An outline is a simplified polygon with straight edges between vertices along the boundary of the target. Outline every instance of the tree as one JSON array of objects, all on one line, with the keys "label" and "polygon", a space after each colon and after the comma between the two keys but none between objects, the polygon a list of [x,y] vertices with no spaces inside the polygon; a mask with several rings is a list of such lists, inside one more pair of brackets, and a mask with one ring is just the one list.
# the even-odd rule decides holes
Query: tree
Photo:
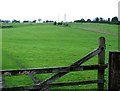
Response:
[{"label": "tree", "polygon": [[80,22],[80,20],[74,20],[74,22]]},{"label": "tree", "polygon": [[23,23],[31,23],[27,20],[24,20]]},{"label": "tree", "polygon": [[51,20],[46,20],[46,23],[50,23],[54,21]]},{"label": "tree", "polygon": [[100,23],[104,23],[105,22],[103,18],[101,17],[100,16],[99,21]]},{"label": "tree", "polygon": [[80,21],[80,22],[85,23],[85,19],[82,18]]},{"label": "tree", "polygon": [[97,16],[95,19],[96,24],[97,23],[99,22],[99,18]]},{"label": "tree", "polygon": [[57,22],[55,20],[54,25],[57,25]]},{"label": "tree", "polygon": [[12,20],[12,23],[20,23],[20,21],[16,20]]},{"label": "tree", "polygon": [[110,23],[110,18],[108,18],[107,23],[111,24]]},{"label": "tree", "polygon": [[41,22],[41,19],[38,19],[39,23]]},{"label": "tree", "polygon": [[120,23],[119,22],[117,17],[113,17],[111,20],[111,23],[116,24]]},{"label": "tree", "polygon": [[110,18],[108,18],[108,22],[110,22]]},{"label": "tree", "polygon": [[36,23],[36,20],[33,20],[32,23]]},{"label": "tree", "polygon": [[91,19],[87,19],[87,22],[90,23],[91,21]]}]

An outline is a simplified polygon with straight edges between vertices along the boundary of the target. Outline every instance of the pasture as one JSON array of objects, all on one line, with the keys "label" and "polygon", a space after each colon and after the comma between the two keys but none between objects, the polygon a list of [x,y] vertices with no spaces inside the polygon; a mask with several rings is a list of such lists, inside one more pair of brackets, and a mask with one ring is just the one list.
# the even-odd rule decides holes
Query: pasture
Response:
[{"label": "pasture", "polygon": [[[108,55],[109,51],[117,51],[118,49],[118,26],[116,25],[102,24],[79,23],[70,23],[68,27],[62,26],[56,26],[50,23],[44,24],[12,24],[14,28],[8,28],[2,29],[2,47],[3,45],[2,52],[2,69],[6,70],[7,69],[18,69],[37,68],[50,67],[67,66],[75,62],[76,60],[81,58],[90,52],[98,47],[98,38],[103,35],[106,39],[106,63],[108,63]],[[84,72],[72,72],[59,79],[57,82],[73,81],[80,80],[90,80],[97,79],[97,71],[86,71]],[[4,86],[8,87],[26,85],[33,85],[33,81],[29,79],[31,78],[30,77],[23,75],[25,76],[17,76],[11,77],[11,76],[3,78],[5,82]],[[80,86],[82,85],[71,87],[73,86],[67,87],[60,87],[59,89],[88,89],[94,89],[96,88],[96,84],[92,85],[86,85]],[[45,74],[43,75],[39,74],[34,76],[38,77],[41,81],[43,80],[47,77],[48,77],[54,74]],[[97,56],[85,63],[85,65],[92,64],[97,64]],[[106,70],[105,75],[106,80],[108,76],[108,71]],[[105,86],[107,89],[107,83],[106,81]]]}]

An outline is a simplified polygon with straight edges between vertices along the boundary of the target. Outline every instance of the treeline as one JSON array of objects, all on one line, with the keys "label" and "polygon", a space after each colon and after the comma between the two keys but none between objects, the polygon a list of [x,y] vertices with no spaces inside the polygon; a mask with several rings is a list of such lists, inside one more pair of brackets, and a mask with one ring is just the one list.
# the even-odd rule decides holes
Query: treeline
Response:
[{"label": "treeline", "polygon": [[29,21],[30,20],[25,20],[21,22],[19,21],[21,20],[15,20],[15,19],[11,21],[9,20],[1,20],[0,18],[0,22],[5,23],[36,23],[38,22],[36,21],[41,22],[41,19]]},{"label": "treeline", "polygon": [[111,18],[105,19],[101,17],[99,18],[100,17],[96,17],[96,18],[92,20],[90,19],[86,19],[88,20],[83,19],[83,18],[79,20],[75,20],[74,22],[83,23],[102,23],[111,24],[115,24],[120,25],[120,20],[119,22],[118,17],[112,17],[114,18],[110,19]]},{"label": "treeline", "polygon": [[[110,19],[111,18],[105,19],[101,17],[99,17],[101,18],[97,17],[94,19],[93,20],[89,19],[86,20],[83,18],[79,20],[74,20],[74,22],[83,23],[102,23],[111,24],[115,24],[120,25],[120,20],[119,22],[118,17],[114,16],[116,17],[114,17]],[[21,20],[11,20],[13,21],[7,20],[1,20],[0,18],[0,22],[5,23],[35,23],[39,22],[40,24],[41,20],[41,19],[31,21],[27,20],[25,20],[22,22],[19,21]],[[55,26],[56,25],[63,25],[63,22],[58,22],[58,23],[53,21],[54,20],[45,20],[47,21],[43,21],[43,23],[52,23],[53,22]]]},{"label": "treeline", "polygon": [[54,25],[58,25],[69,26],[67,22],[62,22],[64,21],[60,22],[56,22],[56,21],[52,24]]},{"label": "treeline", "polygon": [[[42,19],[37,19],[39,20],[35,20],[31,21],[29,20],[25,20],[21,22],[19,21],[21,20],[15,20],[9,21],[11,20],[0,20],[0,22],[5,23],[35,23],[39,22],[40,24],[41,20]],[[50,23],[55,21],[49,20],[45,20],[47,21],[43,21],[43,23]]]}]

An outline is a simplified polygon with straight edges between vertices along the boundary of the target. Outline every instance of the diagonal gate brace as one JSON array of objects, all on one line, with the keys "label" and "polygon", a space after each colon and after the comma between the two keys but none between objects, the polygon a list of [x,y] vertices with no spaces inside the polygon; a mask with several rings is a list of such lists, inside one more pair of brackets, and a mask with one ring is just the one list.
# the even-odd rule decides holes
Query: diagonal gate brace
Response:
[{"label": "diagonal gate brace", "polygon": [[[46,80],[44,82],[40,83],[40,90],[42,90],[40,91],[50,88],[46,85],[49,84],[55,81],[56,80],[57,80],[68,73],[69,73],[69,71],[67,72],[59,72],[54,75]],[[95,50],[87,55],[76,62],[69,66],[68,67],[67,69],[70,69],[72,67],[76,68],[80,66],[81,64],[85,62],[91,58],[95,56],[101,52],[101,48],[99,48]]]}]

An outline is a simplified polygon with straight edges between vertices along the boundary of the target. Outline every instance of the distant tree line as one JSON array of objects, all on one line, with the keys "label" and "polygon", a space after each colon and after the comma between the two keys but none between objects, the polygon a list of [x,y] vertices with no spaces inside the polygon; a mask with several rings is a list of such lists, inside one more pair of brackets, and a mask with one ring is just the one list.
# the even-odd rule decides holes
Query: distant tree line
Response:
[{"label": "distant tree line", "polygon": [[51,23],[55,21],[52,20],[45,20],[47,21],[43,21],[43,23]]},{"label": "distant tree line", "polygon": [[62,21],[60,22],[56,22],[56,21],[52,24],[57,25],[69,26],[68,23]]},{"label": "distant tree line", "polygon": [[85,18],[84,20],[83,18],[79,20],[75,20],[74,22],[83,23],[102,23],[111,24],[115,24],[120,25],[120,20],[119,22],[118,17],[114,16],[116,17],[112,17],[114,18],[110,19],[111,18],[105,19],[101,17],[99,17],[101,18],[97,17],[94,19],[93,20],[89,19],[88,18],[85,22]]},{"label": "distant tree line", "polygon": [[[25,20],[22,22],[19,21],[21,20],[15,20],[15,19],[11,21],[9,20],[1,20],[0,18],[0,22],[5,23],[36,23],[37,21],[38,20],[28,21],[30,20]],[[42,19],[38,19],[39,23],[41,20]]]},{"label": "distant tree line", "polygon": [[[83,18],[79,20],[74,20],[74,22],[83,23],[101,23],[112,24],[116,24],[120,25],[120,20],[119,22],[118,17],[114,16],[116,17],[114,17],[110,19],[111,18],[105,19],[101,17],[99,17],[101,18],[97,17],[94,19],[93,20],[89,19],[86,20]],[[11,21],[9,20],[1,20],[0,18],[0,22],[5,23],[37,23],[37,20],[40,24],[41,20],[41,19],[30,21],[29,20],[25,20],[22,22],[18,21],[20,20],[15,20],[15,19]],[[47,21],[43,21],[43,23],[52,23],[53,22],[54,24],[55,25],[66,25],[66,26],[68,25],[62,22],[55,22],[57,21],[54,22],[55,21],[49,20],[45,20]]]},{"label": "distant tree line", "polygon": [[5,23],[9,23],[11,21],[9,20],[1,20],[0,18],[0,22]]},{"label": "distant tree line", "polygon": [[20,21],[18,20],[12,20],[12,23],[20,23]]}]

